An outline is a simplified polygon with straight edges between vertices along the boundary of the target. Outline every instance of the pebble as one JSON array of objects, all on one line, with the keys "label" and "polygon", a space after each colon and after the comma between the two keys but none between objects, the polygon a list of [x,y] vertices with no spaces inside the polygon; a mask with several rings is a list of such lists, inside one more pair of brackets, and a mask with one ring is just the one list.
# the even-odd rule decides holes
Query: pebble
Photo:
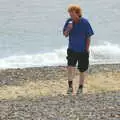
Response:
[{"label": "pebble", "polygon": [[[110,91],[112,92],[107,92],[92,94],[85,94],[78,96],[56,95],[58,96],[42,96],[35,98],[37,99],[21,98],[13,100],[0,100],[0,120],[120,120],[120,91]],[[66,67],[60,66],[58,67],[51,67],[33,68],[15,69],[11,69],[1,70],[0,73],[0,86],[6,85],[20,85],[21,82],[24,82],[28,80],[40,81],[45,80],[60,80],[63,76],[66,80],[67,78],[67,74]],[[115,70],[116,71],[120,71],[120,65],[115,64],[113,65],[93,65],[89,67],[88,73],[90,74],[102,71],[111,71]]]}]

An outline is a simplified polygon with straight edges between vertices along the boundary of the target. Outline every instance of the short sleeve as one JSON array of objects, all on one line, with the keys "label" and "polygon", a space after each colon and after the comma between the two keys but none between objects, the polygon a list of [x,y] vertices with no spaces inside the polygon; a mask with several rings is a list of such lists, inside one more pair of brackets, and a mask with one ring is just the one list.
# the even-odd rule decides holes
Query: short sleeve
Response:
[{"label": "short sleeve", "polygon": [[93,29],[92,28],[89,22],[87,20],[86,23],[86,37],[90,37],[90,36],[94,35]]}]

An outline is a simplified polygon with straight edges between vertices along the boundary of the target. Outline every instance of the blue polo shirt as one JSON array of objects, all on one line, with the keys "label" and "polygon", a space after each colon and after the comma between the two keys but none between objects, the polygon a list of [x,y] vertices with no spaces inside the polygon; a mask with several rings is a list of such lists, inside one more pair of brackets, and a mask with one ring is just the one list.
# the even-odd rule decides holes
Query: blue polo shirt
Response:
[{"label": "blue polo shirt", "polygon": [[[86,42],[87,38],[93,35],[94,33],[90,24],[87,19],[86,19],[82,17],[81,17],[78,23],[74,23],[73,21],[73,27],[69,34],[69,43],[68,48],[69,48],[74,51],[77,52],[84,52],[86,49]],[[70,18],[66,21],[66,22],[63,29],[63,32],[66,30],[69,23],[69,21],[73,20]]]}]

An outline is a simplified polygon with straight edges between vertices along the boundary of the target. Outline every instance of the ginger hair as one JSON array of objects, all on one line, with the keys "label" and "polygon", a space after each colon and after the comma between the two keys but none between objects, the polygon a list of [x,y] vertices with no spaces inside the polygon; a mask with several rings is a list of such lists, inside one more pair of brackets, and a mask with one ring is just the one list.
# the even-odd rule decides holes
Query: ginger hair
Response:
[{"label": "ginger hair", "polygon": [[75,11],[81,18],[82,16],[82,11],[80,6],[75,4],[72,4],[68,6],[68,12],[70,12]]}]

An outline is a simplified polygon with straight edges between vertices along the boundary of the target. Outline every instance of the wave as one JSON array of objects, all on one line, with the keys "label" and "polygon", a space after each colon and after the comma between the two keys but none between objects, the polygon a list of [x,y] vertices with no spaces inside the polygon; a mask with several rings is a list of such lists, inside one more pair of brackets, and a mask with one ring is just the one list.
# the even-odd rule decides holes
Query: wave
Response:
[{"label": "wave", "polygon": [[[32,54],[16,56],[16,55],[3,58],[0,59],[0,68],[19,68],[32,67],[36,67],[51,66],[66,65],[66,47],[62,47],[64,48],[53,50],[52,52],[42,53]],[[110,42],[105,42],[103,45],[91,46],[90,51],[90,64],[103,64],[120,63],[120,46],[116,44],[108,43]]]},{"label": "wave", "polygon": [[91,65],[92,64],[99,64],[103,63],[101,64],[114,63],[120,63],[120,46],[117,44],[113,44],[108,42],[104,42],[104,44],[102,45],[92,46],[90,50],[90,55],[91,53],[90,58]]}]

